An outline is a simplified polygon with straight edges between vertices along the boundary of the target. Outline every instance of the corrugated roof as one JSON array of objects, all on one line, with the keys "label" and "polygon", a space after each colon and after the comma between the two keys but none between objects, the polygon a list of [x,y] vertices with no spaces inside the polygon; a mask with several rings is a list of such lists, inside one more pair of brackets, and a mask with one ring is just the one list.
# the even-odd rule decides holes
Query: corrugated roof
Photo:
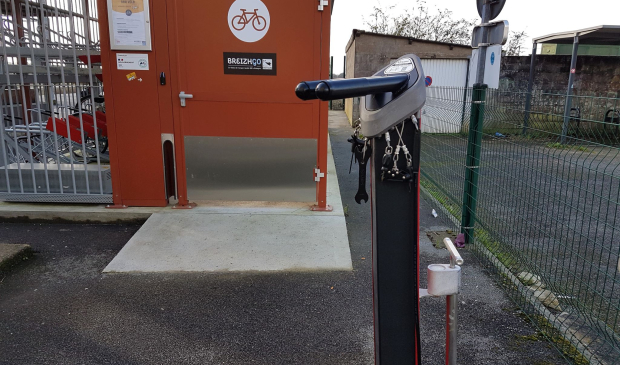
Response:
[{"label": "corrugated roof", "polygon": [[454,47],[459,47],[472,48],[471,45],[436,41],[421,39],[405,36],[401,36],[385,34],[371,32],[363,30],[353,29],[351,37],[346,47],[345,52],[349,49],[353,41],[356,36],[365,35],[377,36],[393,38],[404,39],[415,42],[420,42],[436,44],[446,45]]},{"label": "corrugated roof", "polygon": [[602,45],[620,45],[620,25],[600,25],[593,27],[577,30],[555,33],[541,37],[533,38],[533,42],[540,43],[567,44],[572,44],[575,36],[578,35],[580,44]]}]

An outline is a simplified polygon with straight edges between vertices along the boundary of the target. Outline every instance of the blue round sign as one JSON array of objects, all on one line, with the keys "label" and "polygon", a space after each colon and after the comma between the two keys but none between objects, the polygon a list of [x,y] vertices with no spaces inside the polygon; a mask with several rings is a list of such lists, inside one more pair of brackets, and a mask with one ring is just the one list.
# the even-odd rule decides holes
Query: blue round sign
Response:
[{"label": "blue round sign", "polygon": [[428,87],[432,85],[432,77],[428,76],[426,76],[425,80],[425,84],[427,88]]},{"label": "blue round sign", "polygon": [[495,60],[495,54],[496,53],[492,52],[490,58],[491,65],[493,65]]}]

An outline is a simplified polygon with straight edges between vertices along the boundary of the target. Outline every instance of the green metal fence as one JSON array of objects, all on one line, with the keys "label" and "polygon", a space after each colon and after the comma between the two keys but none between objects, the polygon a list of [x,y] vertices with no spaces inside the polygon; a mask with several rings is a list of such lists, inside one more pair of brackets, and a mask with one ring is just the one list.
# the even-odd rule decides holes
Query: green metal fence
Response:
[{"label": "green metal fence", "polygon": [[[488,89],[436,88],[427,88],[427,103],[423,111],[421,182],[424,195],[443,211],[443,217],[455,228],[470,235],[468,249],[473,250],[504,285],[512,298],[570,362],[581,364],[620,364],[620,138],[620,99],[574,96],[570,119],[564,120],[564,95],[540,92],[532,94],[530,111],[526,111],[527,93]],[[561,144],[563,133],[566,142]]]}]

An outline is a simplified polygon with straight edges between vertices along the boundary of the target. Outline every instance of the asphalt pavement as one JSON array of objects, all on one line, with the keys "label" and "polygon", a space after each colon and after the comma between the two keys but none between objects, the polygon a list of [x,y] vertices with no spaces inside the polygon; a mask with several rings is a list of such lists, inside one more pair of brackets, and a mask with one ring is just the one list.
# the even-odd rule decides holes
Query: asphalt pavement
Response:
[{"label": "asphalt pavement", "polygon": [[[347,226],[354,270],[350,272],[325,272],[233,273],[101,274],[102,270],[138,229],[138,225],[103,225],[0,223],[0,240],[6,243],[28,243],[35,252],[32,259],[0,274],[0,364],[358,364],[374,364],[371,280],[370,212],[368,204],[358,205],[352,200],[357,190],[357,171],[349,175],[350,148],[346,140],[351,132],[342,116],[334,112],[330,122],[330,133],[343,202],[348,207]],[[464,250],[463,293],[459,298],[459,364],[564,364],[563,360],[546,342],[537,340],[535,331],[470,254]],[[421,302],[422,357],[424,364],[443,364],[445,299],[424,297]],[[435,249],[422,232],[421,243],[422,284],[428,263],[447,263],[447,251]],[[421,209],[421,230],[442,230],[430,213],[432,207],[423,201]]]}]

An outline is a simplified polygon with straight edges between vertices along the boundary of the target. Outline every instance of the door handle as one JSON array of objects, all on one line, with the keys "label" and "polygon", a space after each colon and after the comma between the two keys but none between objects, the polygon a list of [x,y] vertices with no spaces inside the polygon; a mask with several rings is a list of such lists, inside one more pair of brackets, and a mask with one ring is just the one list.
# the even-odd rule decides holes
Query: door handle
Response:
[{"label": "door handle", "polygon": [[179,94],[180,102],[181,102],[181,106],[184,107],[186,106],[186,99],[190,99],[194,97],[193,96],[192,94],[187,94],[183,91],[182,90]]}]

